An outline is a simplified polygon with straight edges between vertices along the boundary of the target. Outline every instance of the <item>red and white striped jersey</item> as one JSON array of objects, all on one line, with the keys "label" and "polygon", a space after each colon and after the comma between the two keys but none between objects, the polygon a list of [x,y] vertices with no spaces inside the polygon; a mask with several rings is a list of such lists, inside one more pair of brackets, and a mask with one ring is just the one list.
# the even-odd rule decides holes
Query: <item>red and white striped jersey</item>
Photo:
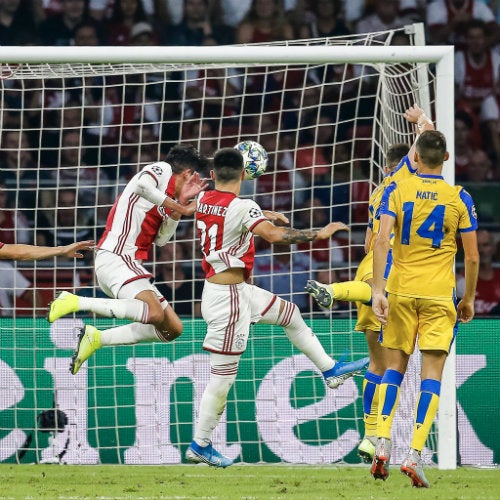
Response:
[{"label": "red and white striped jersey", "polygon": [[156,205],[137,194],[137,185],[139,177],[143,175],[150,175],[155,179],[157,189],[165,193],[170,197],[174,199],[175,185],[175,178],[172,174],[171,166],[165,162],[157,162],[146,166],[129,181],[124,190],[115,202],[107,218],[105,232],[98,243],[97,247],[120,255],[128,255],[137,260],[147,260],[150,249],[163,220],[168,216],[169,212],[162,207]]},{"label": "red and white striped jersey", "polygon": [[267,220],[258,204],[254,201],[249,199],[241,199],[232,193],[215,190],[200,193],[197,200],[196,221],[197,233],[200,241],[203,257],[202,266],[207,278],[231,268],[245,268],[245,279],[249,278],[253,268],[255,251],[252,229],[262,221]]}]

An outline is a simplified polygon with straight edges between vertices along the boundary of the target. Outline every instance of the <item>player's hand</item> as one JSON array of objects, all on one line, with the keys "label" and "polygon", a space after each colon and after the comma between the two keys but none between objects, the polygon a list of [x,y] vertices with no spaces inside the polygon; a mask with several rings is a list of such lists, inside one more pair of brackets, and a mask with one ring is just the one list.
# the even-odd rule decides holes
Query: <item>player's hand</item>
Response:
[{"label": "player's hand", "polygon": [[283,214],[279,212],[271,211],[267,210],[263,210],[263,213],[265,217],[266,217],[272,222],[276,225],[285,225],[289,224],[289,219]]},{"label": "player's hand", "polygon": [[85,251],[92,250],[95,245],[95,241],[91,240],[76,242],[66,246],[63,246],[61,255],[68,257],[82,258],[85,256],[80,252]]},{"label": "player's hand", "polygon": [[470,322],[473,318],[475,313],[474,306],[474,301],[468,301],[461,299],[457,307],[458,320],[462,323],[466,323]]},{"label": "player's hand", "polygon": [[372,309],[375,315],[382,325],[386,325],[387,323],[388,312],[389,306],[387,298],[384,293],[377,293],[373,292],[372,299]]},{"label": "player's hand", "polygon": [[335,233],[342,230],[349,231],[349,227],[345,224],[341,222],[332,222],[322,228],[318,231],[315,239],[319,240],[326,239],[330,238]]},{"label": "player's hand", "polygon": [[184,206],[190,200],[195,197],[202,191],[206,189],[208,185],[207,179],[201,179],[198,172],[195,172],[189,176],[184,183],[179,198],[179,203]]},{"label": "player's hand", "polygon": [[404,117],[408,122],[413,123],[417,123],[420,116],[424,115],[424,110],[421,108],[416,104],[414,104],[414,105],[407,109],[404,114]]}]

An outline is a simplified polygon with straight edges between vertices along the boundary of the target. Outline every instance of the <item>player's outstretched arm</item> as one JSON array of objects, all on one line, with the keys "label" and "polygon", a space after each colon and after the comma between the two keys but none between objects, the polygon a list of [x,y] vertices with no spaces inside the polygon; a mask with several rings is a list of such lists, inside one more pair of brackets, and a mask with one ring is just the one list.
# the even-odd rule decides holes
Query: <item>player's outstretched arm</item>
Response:
[{"label": "player's outstretched arm", "polygon": [[253,233],[260,236],[269,242],[275,244],[293,244],[317,240],[328,239],[339,230],[349,230],[348,226],[340,222],[332,222],[320,229],[303,229],[305,230],[291,228],[279,227],[274,225],[268,221],[263,221],[253,229]]},{"label": "player's outstretched arm", "polygon": [[5,244],[0,250],[0,259],[17,260],[40,260],[60,256],[79,258],[83,258],[83,251],[90,250],[94,247],[95,243],[93,240],[87,240],[85,241],[76,242],[69,245],[52,247],[40,246],[21,244]]},{"label": "player's outstretched arm", "polygon": [[[404,114],[404,118],[409,122],[417,125],[417,139],[420,134],[425,131],[430,130],[435,130],[434,124],[431,119],[427,117],[423,109],[415,104],[407,109]],[[408,153],[408,158],[412,164],[412,168],[416,170],[417,166],[413,160],[415,151],[416,143],[416,139],[410,149]]]}]

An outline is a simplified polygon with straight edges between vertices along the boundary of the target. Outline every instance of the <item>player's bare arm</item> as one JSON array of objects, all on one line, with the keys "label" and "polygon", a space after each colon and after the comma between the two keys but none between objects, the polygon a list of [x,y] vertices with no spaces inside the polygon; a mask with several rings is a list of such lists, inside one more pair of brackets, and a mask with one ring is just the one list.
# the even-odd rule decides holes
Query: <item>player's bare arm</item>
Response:
[{"label": "player's bare arm", "polygon": [[[435,130],[434,124],[431,119],[427,117],[423,109],[416,104],[407,109],[404,114],[404,118],[409,122],[417,125],[417,138],[423,132],[429,130]],[[408,153],[408,157],[412,165],[412,168],[416,169],[418,167],[414,162],[414,156],[416,144],[416,139],[410,149]]]},{"label": "player's bare arm", "polygon": [[373,281],[372,284],[372,308],[378,320],[383,324],[387,324],[388,308],[388,302],[385,293],[385,284],[384,273],[387,261],[387,257],[390,247],[390,236],[392,232],[395,220],[392,216],[384,214],[380,218],[380,227],[374,245]]},{"label": "player's bare arm", "polygon": [[329,238],[338,231],[350,229],[344,223],[338,222],[332,222],[320,229],[301,230],[292,228],[278,227],[267,221],[264,221],[256,226],[252,232],[262,237],[271,243],[284,244],[290,244],[301,243],[309,241],[320,240]]},{"label": "player's bare arm", "polygon": [[477,244],[477,235],[476,231],[465,232],[461,235],[464,252],[465,280],[465,289],[464,294],[457,307],[458,320],[463,323],[467,323],[473,319],[475,312],[474,308],[475,294],[479,269],[479,254]]},{"label": "player's bare arm", "polygon": [[30,245],[24,244],[5,244],[0,250],[0,259],[7,260],[39,260],[53,257],[62,256],[78,258],[84,258],[83,251],[91,250],[96,243],[92,240],[86,240],[84,241],[76,242],[69,245],[52,247]]}]

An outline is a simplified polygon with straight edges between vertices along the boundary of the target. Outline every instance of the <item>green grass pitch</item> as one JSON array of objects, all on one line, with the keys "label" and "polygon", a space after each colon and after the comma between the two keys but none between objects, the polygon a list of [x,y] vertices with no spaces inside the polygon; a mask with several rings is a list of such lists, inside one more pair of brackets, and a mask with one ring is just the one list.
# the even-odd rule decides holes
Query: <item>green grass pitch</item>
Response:
[{"label": "green grass pitch", "polygon": [[201,465],[159,466],[78,466],[1,464],[0,469],[0,499],[7,499],[231,499],[295,499],[361,500],[440,499],[479,499],[484,500],[500,498],[500,469],[459,468],[452,471],[445,471],[434,468],[425,469],[432,488],[424,490],[411,488],[409,479],[401,474],[396,466],[392,467],[391,475],[386,482],[372,480],[367,467],[335,466],[237,465],[223,470]]}]

